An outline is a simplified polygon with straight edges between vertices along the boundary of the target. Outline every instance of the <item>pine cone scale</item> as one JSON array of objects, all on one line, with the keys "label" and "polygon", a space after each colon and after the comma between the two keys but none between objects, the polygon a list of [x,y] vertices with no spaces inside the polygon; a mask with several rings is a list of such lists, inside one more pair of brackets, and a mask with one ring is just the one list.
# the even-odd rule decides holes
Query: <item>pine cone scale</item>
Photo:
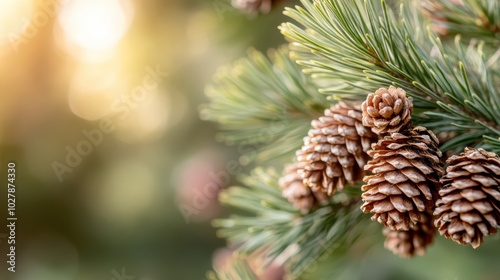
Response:
[{"label": "pine cone scale", "polygon": [[386,162],[390,164],[393,168],[397,169],[401,169],[409,167],[413,167],[415,164],[412,163],[412,162],[405,158],[398,158],[390,157],[392,158],[388,158]]},{"label": "pine cone scale", "polygon": [[[494,178],[490,176],[478,175],[474,175],[470,178],[472,178],[472,180],[480,183],[485,187],[490,187],[499,185],[498,184],[498,183]],[[473,173],[472,171],[471,173]]]},{"label": "pine cone scale", "polygon": [[471,204],[463,201],[455,201],[451,206],[451,210],[457,213],[466,213],[476,208]]},{"label": "pine cone scale", "polygon": [[397,188],[392,187],[395,189],[398,189],[408,197],[414,197],[419,195],[422,193],[421,190],[415,187],[411,184],[407,182],[404,182],[396,185]]},{"label": "pine cone scale", "polygon": [[[433,193],[428,185],[429,184],[423,183],[419,183],[421,184],[416,184],[417,187],[427,200],[431,201],[432,199],[433,201]],[[431,180],[431,182],[435,184],[436,182]]]},{"label": "pine cone scale", "polygon": [[415,183],[424,182],[426,181],[426,177],[422,174],[421,174],[419,170],[414,168],[403,168],[402,170],[401,168],[401,173],[406,176],[406,178],[411,180],[411,181]]},{"label": "pine cone scale", "polygon": [[480,200],[487,198],[487,194],[482,191],[483,190],[477,189],[464,189],[460,191],[460,195],[464,198],[470,202],[472,202]]},{"label": "pine cone scale", "polygon": [[[371,189],[370,191],[374,193],[378,192],[387,195],[399,195],[404,193],[403,188],[405,188],[404,186],[400,185],[396,185],[397,187],[387,182],[377,185],[379,186],[376,188]],[[369,195],[369,192],[365,192],[368,193]]]},{"label": "pine cone scale", "polygon": [[492,196],[495,200],[500,201],[500,190],[498,190],[491,188],[483,188],[481,189],[489,195]]},{"label": "pine cone scale", "polygon": [[407,181],[408,179],[402,172],[396,171],[392,171],[384,174],[384,179],[388,182],[395,185],[396,184],[402,183]]},{"label": "pine cone scale", "polygon": [[500,174],[500,163],[497,165],[496,165],[492,163],[487,163],[482,166],[489,170],[492,174]]},{"label": "pine cone scale", "polygon": [[418,160],[413,160],[415,161],[408,161],[412,166],[416,168],[421,172],[426,175],[433,174],[431,173],[435,172],[435,168],[433,168],[430,166]]},{"label": "pine cone scale", "polygon": [[403,198],[402,196],[390,196],[389,198],[390,202],[394,207],[396,209],[401,212],[405,212],[413,210],[414,206],[411,200]]},{"label": "pine cone scale", "polygon": [[372,211],[377,212],[388,212],[395,209],[396,206],[392,203],[386,200],[381,200],[383,201],[378,201],[375,203],[373,205]]},{"label": "pine cone scale", "polygon": [[388,196],[387,195],[380,193],[378,193],[374,195],[367,195],[363,197],[365,201],[365,204],[369,205],[369,202],[376,202],[384,199]]},{"label": "pine cone scale", "polygon": [[[477,201],[471,204],[473,208],[477,210],[482,214],[486,214],[491,212],[495,210],[494,209],[490,202],[486,201],[482,200],[484,201]],[[451,209],[455,211],[457,210]],[[471,208],[469,211],[472,210]]]},{"label": "pine cone scale", "polygon": [[426,205],[426,203],[417,196],[413,197],[412,196],[412,200],[414,204],[419,211],[426,211],[428,209],[432,208],[432,205]]}]

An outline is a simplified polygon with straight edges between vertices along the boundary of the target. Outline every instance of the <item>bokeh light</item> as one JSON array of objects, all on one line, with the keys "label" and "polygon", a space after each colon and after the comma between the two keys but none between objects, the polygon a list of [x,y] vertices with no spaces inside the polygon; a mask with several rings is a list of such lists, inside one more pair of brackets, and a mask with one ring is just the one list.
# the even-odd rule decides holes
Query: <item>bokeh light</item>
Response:
[{"label": "bokeh light", "polygon": [[[119,140],[125,143],[149,142],[157,139],[163,135],[168,127],[169,115],[170,111],[169,110],[170,101],[168,95],[160,93],[157,89],[151,91],[147,91],[145,99],[141,101],[132,103],[134,105],[129,106],[129,112],[125,119],[116,121],[117,128],[116,135]],[[131,96],[130,94],[123,97],[131,100]]]},{"label": "bokeh light", "polygon": [[33,0],[0,0],[0,43],[6,43],[11,39],[19,35],[27,26],[30,22],[32,15],[34,7]]},{"label": "bokeh light", "polygon": [[81,118],[87,120],[97,120],[102,118],[111,113],[113,103],[126,91],[122,85],[120,73],[120,66],[118,62],[110,61],[110,62],[98,64],[81,64],[75,72],[72,79],[68,93],[68,101],[72,112]]},{"label": "bokeh light", "polygon": [[158,183],[151,170],[148,166],[143,163],[124,159],[117,161],[106,170],[103,171],[99,177],[88,182],[89,186],[86,199],[89,208],[93,214],[97,216],[104,222],[127,226],[135,224],[152,206],[155,187]]},{"label": "bokeh light", "polygon": [[[75,52],[75,48],[85,53],[92,52],[106,52],[115,47],[128,29],[133,13],[131,2],[124,0],[66,0],[62,6],[58,22],[63,32],[65,37],[70,44],[69,50]],[[82,54],[76,51],[77,56]]]},{"label": "bokeh light", "polygon": [[[208,221],[224,210],[217,201],[217,190],[209,194],[211,202],[188,225],[179,207],[180,203],[193,203],[193,195],[205,191],[207,185],[223,187],[209,172],[223,172],[231,150],[224,148],[214,140],[215,126],[199,119],[197,107],[206,101],[203,91],[215,68],[239,56],[247,46],[240,43],[215,46],[225,31],[220,28],[247,28],[228,11],[224,20],[216,13],[212,2],[202,0],[0,0],[0,98],[0,152],[4,160],[14,160],[19,167],[19,221],[19,271],[12,280],[113,279],[112,271],[124,268],[136,280],[171,279],[201,279],[210,268],[212,251],[223,246]],[[113,131],[103,132],[100,125],[106,120],[112,121]],[[146,91],[143,98],[130,102],[143,87]],[[5,269],[0,272],[0,279],[10,279],[11,275]],[[55,164],[64,170],[60,177]],[[151,81],[152,71],[160,74]],[[0,231],[0,247],[5,246]],[[91,146],[89,135],[94,132]]]}]

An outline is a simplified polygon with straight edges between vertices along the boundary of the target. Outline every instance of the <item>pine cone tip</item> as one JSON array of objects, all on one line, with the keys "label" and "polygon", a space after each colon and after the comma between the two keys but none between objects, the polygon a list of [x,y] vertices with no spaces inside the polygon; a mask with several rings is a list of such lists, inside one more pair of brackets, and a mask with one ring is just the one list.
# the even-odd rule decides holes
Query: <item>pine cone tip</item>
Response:
[{"label": "pine cone tip", "polygon": [[401,88],[397,88],[391,85],[389,88],[381,88],[373,93],[368,94],[366,101],[362,102],[363,121],[363,125],[371,128],[374,133],[382,135],[394,132],[397,132],[410,122],[413,108],[412,98],[406,96],[406,92]]}]

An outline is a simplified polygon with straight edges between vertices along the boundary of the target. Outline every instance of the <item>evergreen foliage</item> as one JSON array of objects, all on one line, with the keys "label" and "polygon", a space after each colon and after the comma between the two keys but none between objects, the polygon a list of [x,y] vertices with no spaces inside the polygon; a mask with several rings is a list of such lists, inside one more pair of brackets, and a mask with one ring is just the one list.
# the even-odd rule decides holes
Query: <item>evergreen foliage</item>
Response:
[{"label": "evergreen foliage", "polygon": [[[311,2],[304,0],[303,7],[287,8],[285,13],[300,24],[284,23],[281,27],[282,33],[308,53],[298,52],[294,54],[298,59],[298,63],[306,67],[305,72],[331,81],[333,87],[322,88],[320,92],[329,93],[336,99],[347,100],[351,99],[364,100],[368,92],[372,92],[382,86],[393,85],[405,89],[414,99],[416,125],[422,124],[437,133],[453,131],[463,135],[455,138],[441,147],[443,151],[454,149],[461,150],[467,146],[484,145],[483,139],[477,135],[489,136],[498,139],[500,135],[500,99],[498,81],[498,63],[488,62],[482,43],[471,43],[467,46],[462,45],[458,35],[452,46],[444,45],[441,39],[427,27],[428,21],[423,20],[419,14],[414,14],[417,9],[409,3],[402,3],[398,17],[384,2],[347,0],[343,1],[317,1]],[[338,83],[348,85],[342,89],[337,88]],[[454,47],[452,53],[447,50]]]},{"label": "evergreen foliage", "polygon": [[[401,1],[393,2],[362,0],[301,0],[303,5],[285,9],[285,14],[294,21],[280,25],[281,32],[290,41],[290,45],[270,52],[269,57],[252,50],[248,57],[222,70],[216,75],[214,84],[206,89],[211,102],[202,109],[202,118],[220,123],[222,131],[221,138],[229,144],[254,145],[258,150],[258,154],[246,155],[247,160],[263,166],[271,162],[284,166],[301,146],[312,120],[322,115],[324,110],[339,101],[363,101],[370,92],[392,85],[403,88],[414,100],[413,122],[433,131],[437,135],[452,135],[439,146],[442,151],[452,154],[460,153],[466,147],[480,147],[500,155],[500,0],[462,0],[460,6],[453,0],[425,1]],[[359,210],[361,204],[359,184],[331,197],[330,203],[310,213],[302,214],[283,197],[278,186],[279,173],[272,169],[257,168],[251,175],[241,177],[242,186],[229,188],[222,193],[221,201],[225,204],[241,210],[245,213],[214,221],[219,235],[238,247],[241,254],[262,253],[271,260],[278,259],[286,263],[292,278],[299,277],[306,267],[326,253],[342,255],[369,226],[370,222]],[[212,272],[213,279],[250,279],[249,270],[240,264],[231,272]],[[437,35],[435,26],[446,30]]]},{"label": "evergreen foliage", "polygon": [[489,45],[498,47],[500,43],[500,38],[498,34],[500,26],[500,2],[488,0],[464,1],[452,1],[446,0],[432,1],[428,0],[425,4],[427,9],[431,12],[435,22],[441,29],[446,30],[447,35],[454,35],[459,34],[468,39],[479,39]]},{"label": "evergreen foliage", "polygon": [[[324,109],[329,107],[325,97],[318,92],[318,85],[303,74],[299,66],[289,58],[287,48],[283,47],[278,50],[269,50],[269,58],[257,51],[253,50],[249,51],[248,58],[244,58],[230,66],[221,68],[216,75],[214,84],[208,87],[206,91],[212,102],[201,109],[202,118],[220,123],[223,131],[218,137],[229,144],[240,144],[244,150],[250,150],[245,156],[250,160],[256,159],[261,164],[266,161],[284,159],[289,160],[291,154],[302,145],[302,139],[307,133],[311,120],[321,115]],[[251,149],[245,146],[256,147]]]},{"label": "evergreen foliage", "polygon": [[292,276],[297,277],[310,265],[320,260],[325,251],[331,254],[346,251],[353,242],[365,231],[365,227],[360,227],[361,221],[370,221],[359,209],[360,205],[360,193],[359,188],[352,188],[331,198],[331,203],[320,208],[313,212],[303,215],[284,198],[277,183],[279,176],[275,170],[258,168],[249,176],[244,176],[240,181],[247,187],[232,187],[224,191],[220,198],[224,204],[246,211],[246,215],[234,215],[226,219],[214,220],[213,225],[220,228],[218,235],[228,240],[230,244],[239,248],[239,252],[243,254],[261,253],[273,260],[278,259],[286,262]]}]

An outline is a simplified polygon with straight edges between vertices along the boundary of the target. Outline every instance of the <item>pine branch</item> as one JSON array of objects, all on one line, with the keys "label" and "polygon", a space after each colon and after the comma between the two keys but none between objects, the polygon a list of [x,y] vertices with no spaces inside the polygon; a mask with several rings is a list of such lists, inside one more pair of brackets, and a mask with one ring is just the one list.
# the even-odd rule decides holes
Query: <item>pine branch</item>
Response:
[{"label": "pine branch", "polygon": [[276,51],[271,51],[268,58],[256,51],[250,51],[248,58],[244,58],[233,65],[222,69],[216,75],[214,85],[207,88],[206,92],[212,102],[203,108],[201,114],[204,119],[219,122],[224,132],[220,133],[220,138],[230,144],[236,144],[245,145],[245,150],[251,150],[246,156],[251,159],[255,158],[261,163],[289,156],[302,146],[302,139],[307,133],[311,120],[322,114],[323,110],[330,106],[325,97],[318,92],[318,86],[302,73],[300,68],[288,57],[288,49],[284,47]]},{"label": "pine branch", "polygon": [[[442,40],[433,30],[430,20],[426,18],[419,1],[404,0],[397,14],[384,1],[360,0],[302,0],[304,7],[287,8],[285,14],[298,23],[283,23],[280,31],[291,40],[291,59],[287,47],[272,53],[266,58],[263,54],[253,51],[243,60],[220,71],[213,86],[206,89],[211,101],[202,111],[203,118],[220,123],[224,131],[220,136],[229,144],[254,145],[257,150],[257,161],[279,160],[289,156],[302,145],[302,137],[306,136],[311,120],[319,116],[330,105],[327,99],[364,101],[368,93],[390,85],[401,87],[413,97],[415,108],[411,119],[415,125],[422,125],[438,134],[450,133],[449,140],[441,145],[442,151],[458,151],[467,146],[480,147],[500,154],[500,52],[493,47],[498,43],[498,27],[500,22],[500,6],[497,1],[477,0],[462,0],[463,4],[453,6],[450,0],[439,0],[437,5],[441,10],[436,14],[450,32],[457,35],[454,40]],[[227,239],[243,258],[235,260],[231,267],[208,274],[210,279],[258,279],[244,258],[256,253],[269,263],[285,263],[292,278],[298,277],[328,254],[342,258],[362,233],[366,233],[369,220],[359,209],[361,197],[359,187],[350,187],[332,196],[329,204],[304,215],[284,198],[278,184],[279,175],[272,169],[257,168],[252,174],[241,179],[244,187],[232,187],[222,192],[220,199],[224,204],[236,208],[240,214],[213,221],[219,236]],[[479,20],[470,20],[470,14],[476,15]]]},{"label": "pine branch", "polygon": [[500,1],[496,0],[472,0],[468,1],[446,0],[425,0],[424,5],[425,9],[430,13],[435,25],[449,35],[463,34],[468,40],[478,38],[484,41],[489,45],[496,48],[500,45]]},{"label": "pine branch", "polygon": [[324,253],[344,253],[363,231],[369,219],[359,210],[359,188],[349,188],[345,191],[334,196],[330,204],[304,216],[283,197],[277,183],[279,175],[272,169],[256,169],[251,176],[243,178],[243,182],[247,187],[233,187],[223,192],[220,198],[223,203],[247,211],[250,215],[234,215],[229,218],[214,221],[214,225],[220,228],[217,234],[239,248],[239,253],[250,254],[262,250],[266,258],[285,262],[292,277],[297,277],[312,263],[318,262]]},{"label": "pine branch", "polygon": [[[500,136],[496,131],[500,131],[500,106],[499,85],[495,81],[495,71],[487,63],[481,45],[471,44],[465,51],[457,38],[454,53],[448,51],[449,46],[444,46],[439,38],[425,26],[419,8],[402,6],[399,19],[384,2],[349,0],[321,0],[312,2],[303,0],[304,8],[286,9],[285,14],[298,22],[302,27],[287,22],[281,26],[282,33],[299,46],[299,51],[294,54],[300,64],[306,67],[305,72],[323,80],[328,79],[333,85],[346,84],[345,88],[341,90],[337,88],[322,88],[320,92],[331,93],[334,99],[351,99],[364,100],[367,93],[391,84],[403,88],[414,98],[416,119],[425,120],[426,127],[438,133],[444,132],[451,123],[456,131],[469,131],[492,137]],[[468,145],[477,145],[482,143],[482,138],[469,138],[454,145],[461,149]],[[306,48],[308,53],[300,52]]]}]

